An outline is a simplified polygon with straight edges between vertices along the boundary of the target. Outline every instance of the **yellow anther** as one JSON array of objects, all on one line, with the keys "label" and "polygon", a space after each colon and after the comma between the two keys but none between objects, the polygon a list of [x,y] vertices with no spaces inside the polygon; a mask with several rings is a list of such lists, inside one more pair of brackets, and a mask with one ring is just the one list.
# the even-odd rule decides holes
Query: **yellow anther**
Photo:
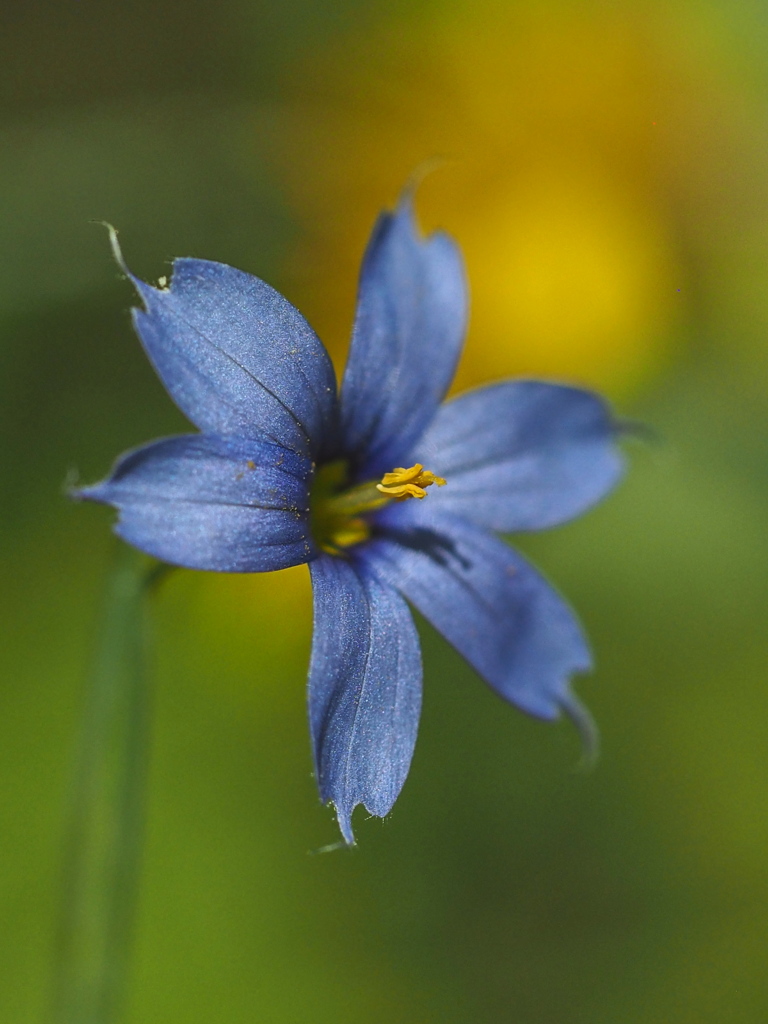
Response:
[{"label": "yellow anther", "polygon": [[396,468],[391,472],[384,474],[381,482],[376,485],[378,491],[393,498],[398,501],[404,501],[411,497],[422,499],[426,496],[426,488],[434,484],[441,487],[447,483],[444,478],[437,476],[428,470],[424,470],[423,465],[418,463],[408,468]]}]

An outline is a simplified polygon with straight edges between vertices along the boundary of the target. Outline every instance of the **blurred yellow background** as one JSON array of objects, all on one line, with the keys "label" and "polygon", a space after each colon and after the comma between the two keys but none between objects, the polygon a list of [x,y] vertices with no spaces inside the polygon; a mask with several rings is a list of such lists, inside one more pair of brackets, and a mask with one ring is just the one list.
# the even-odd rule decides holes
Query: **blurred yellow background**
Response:
[{"label": "blurred yellow background", "polygon": [[425,711],[411,775],[390,820],[356,819],[357,849],[310,856],[338,835],[314,788],[304,704],[312,602],[305,568],[256,578],[175,572],[157,597],[153,760],[135,979],[128,1020],[143,1024],[237,1022],[608,1024],[753,1024],[768,1017],[768,632],[768,18],[760,4],[710,0],[447,2],[191,0],[37,0],[0,6],[0,373],[3,667],[0,700],[0,902],[0,1020],[14,1024],[40,1019],[46,999],[58,895],[63,818],[89,651],[111,551],[109,510],[67,503],[65,482],[97,480],[124,448],[188,428],[153,376],[130,329],[131,290],[111,262],[100,219],[117,225],[129,265],[149,281],[167,273],[173,255],[194,255],[228,262],[268,279],[304,312],[343,366],[362,251],[376,215],[417,174],[421,224],[449,229],[465,250],[472,300],[471,326],[457,387],[520,374],[574,381],[606,391],[622,415],[648,423],[659,443],[630,446],[631,475],[617,494],[585,519],[549,534],[514,539],[569,597],[586,624],[599,669],[577,687],[602,726],[604,755],[592,776],[574,775],[578,744],[568,726],[544,726],[506,707],[424,626]]}]

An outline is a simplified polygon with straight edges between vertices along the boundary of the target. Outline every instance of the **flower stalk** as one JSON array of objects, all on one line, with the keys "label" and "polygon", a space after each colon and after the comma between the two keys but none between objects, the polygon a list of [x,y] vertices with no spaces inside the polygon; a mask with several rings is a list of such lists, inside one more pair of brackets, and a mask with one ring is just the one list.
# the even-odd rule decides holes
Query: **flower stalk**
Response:
[{"label": "flower stalk", "polygon": [[54,1024],[115,1024],[121,1017],[134,921],[142,839],[148,751],[149,694],[146,667],[146,603],[154,584],[167,567],[121,544],[106,589],[99,636],[90,676],[71,801],[65,851],[62,905],[55,965],[52,1017]]}]

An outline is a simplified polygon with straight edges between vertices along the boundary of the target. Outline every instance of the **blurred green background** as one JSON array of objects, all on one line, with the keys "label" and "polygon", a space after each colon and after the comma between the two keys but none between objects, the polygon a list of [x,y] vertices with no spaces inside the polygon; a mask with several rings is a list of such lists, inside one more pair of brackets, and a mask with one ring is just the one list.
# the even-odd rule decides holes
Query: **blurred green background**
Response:
[{"label": "blurred green background", "polygon": [[631,449],[632,473],[617,494],[583,520],[520,545],[575,603],[592,640],[599,670],[578,687],[603,729],[603,756],[593,775],[574,774],[579,746],[568,725],[542,725],[505,706],[424,626],[425,710],[411,775],[391,817],[383,823],[358,812],[356,849],[311,856],[338,836],[331,813],[318,805],[303,706],[312,607],[306,569],[255,578],[174,573],[157,600],[155,713],[148,830],[129,1021],[137,1024],[275,1022],[622,1024],[759,1022],[768,1019],[768,478],[768,14],[756,0],[451,0],[282,0],[27,0],[0,8],[0,413],[2,425],[2,693],[0,697],[0,1021],[39,1021],[47,1003],[64,815],[88,661],[111,549],[109,510],[69,504],[64,484],[99,479],[122,449],[186,427],[147,365],[128,322],[133,295],[112,264],[101,219],[117,224],[128,263],[154,281],[176,254],[219,259],[266,277],[304,311],[339,360],[345,353],[360,254],[376,213],[424,161],[443,161],[419,191],[423,223],[450,229],[466,250],[474,313],[459,385],[526,372],[601,387],[625,414],[651,424],[662,443]]}]

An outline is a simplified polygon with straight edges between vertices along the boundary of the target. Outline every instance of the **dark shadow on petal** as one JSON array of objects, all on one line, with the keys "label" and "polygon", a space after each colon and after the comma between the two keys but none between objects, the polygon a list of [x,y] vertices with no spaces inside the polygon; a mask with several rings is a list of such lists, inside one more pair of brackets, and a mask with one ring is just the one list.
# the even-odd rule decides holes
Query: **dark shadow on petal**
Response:
[{"label": "dark shadow on petal", "polygon": [[381,535],[407,549],[424,554],[444,568],[450,568],[452,560],[466,570],[471,568],[472,561],[461,555],[455,541],[446,535],[425,527],[395,528],[389,527],[381,531]]}]

